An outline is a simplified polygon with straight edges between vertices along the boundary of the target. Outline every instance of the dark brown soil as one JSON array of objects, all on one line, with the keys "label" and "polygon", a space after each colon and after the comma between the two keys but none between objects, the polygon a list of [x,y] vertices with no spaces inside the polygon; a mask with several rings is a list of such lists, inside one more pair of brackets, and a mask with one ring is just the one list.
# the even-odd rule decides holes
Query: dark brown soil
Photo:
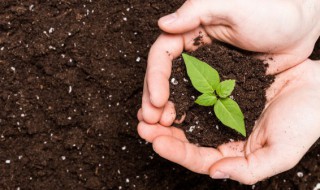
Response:
[{"label": "dark brown soil", "polygon": [[[212,180],[208,177],[193,173],[156,155],[150,145],[138,137],[136,130],[137,123],[136,112],[140,106],[143,81],[148,50],[160,32],[157,26],[157,19],[181,6],[183,0],[168,1],[160,0],[122,0],[118,1],[104,0],[0,0],[0,101],[0,173],[0,189],[78,189],[137,189],[141,190],[158,189],[267,189],[313,189],[320,181],[319,160],[319,146],[305,156],[298,166],[288,172],[252,186],[245,186],[233,181]],[[298,177],[297,172],[302,172],[304,177]]]},{"label": "dark brown soil", "polygon": [[[240,52],[217,43],[203,47],[189,54],[207,63],[217,70],[220,76],[221,80],[236,79],[236,86],[232,96],[239,105],[244,114],[247,133],[248,136],[251,132],[255,122],[260,115],[266,102],[265,91],[274,80],[274,76],[266,76],[266,65],[261,61],[255,59],[251,56]],[[178,117],[186,112],[186,120],[180,125],[184,130],[190,142],[204,146],[212,146],[216,147],[221,144],[229,141],[240,140],[244,140],[243,136],[231,129],[223,125],[215,116],[213,111],[213,107],[206,107],[200,106],[194,103],[195,99],[201,94],[194,89],[187,74],[185,65],[181,57],[174,62],[171,77],[171,99],[175,104]]]},{"label": "dark brown soil", "polygon": [[320,37],[315,45],[314,51],[313,52],[311,56],[310,57],[311,59],[316,60],[320,60]]}]

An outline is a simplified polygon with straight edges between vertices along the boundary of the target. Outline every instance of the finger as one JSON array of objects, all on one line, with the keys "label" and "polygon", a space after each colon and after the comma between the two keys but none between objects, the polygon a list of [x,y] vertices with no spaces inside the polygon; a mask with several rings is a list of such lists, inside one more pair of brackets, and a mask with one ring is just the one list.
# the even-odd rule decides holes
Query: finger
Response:
[{"label": "finger", "polygon": [[148,60],[148,64],[146,76],[146,82],[148,86],[148,92],[150,96],[149,99],[153,106],[158,107],[163,107],[167,103],[169,96],[169,79],[171,72],[172,60],[177,57],[182,53],[183,49],[183,39],[181,35],[177,35],[161,34],[151,48],[149,54]]},{"label": "finger", "polygon": [[159,137],[160,136],[171,136],[183,142],[188,142],[184,133],[182,130],[174,127],[166,127],[162,126],[159,124],[151,125],[144,122],[140,122],[137,129],[140,136],[142,138],[149,142],[153,142],[155,138]]},{"label": "finger", "polygon": [[[184,49],[188,51],[193,51],[202,45],[206,44],[210,44],[212,42],[211,38],[207,35],[205,31],[202,27],[198,27],[198,28],[183,35],[178,35],[162,34],[153,45],[149,53],[148,62],[147,74],[146,75],[147,83],[150,96],[150,102],[156,107],[163,107],[168,100],[169,96],[169,78],[171,73],[172,61],[174,59],[181,55],[181,54]],[[194,42],[201,43],[198,45]]]},{"label": "finger", "polygon": [[142,112],[141,110],[143,120],[148,123],[153,124],[158,123],[161,117],[163,110],[163,108],[161,107],[156,107],[151,103],[150,96],[147,83],[146,84],[146,80],[144,83],[144,87],[142,101]]},{"label": "finger", "polygon": [[230,2],[226,3],[225,1],[215,0],[187,0],[176,12],[161,18],[158,22],[159,27],[166,32],[171,33],[183,33],[195,29],[201,25],[216,24],[221,24],[226,25],[227,23],[229,10],[230,6]]},{"label": "finger", "polygon": [[[264,61],[269,65],[267,70],[267,74],[277,74],[282,73],[282,72],[294,67],[299,64],[303,63],[310,56],[313,51],[314,45],[314,41],[315,39],[311,38],[307,38],[304,42],[305,43],[298,43],[298,45],[290,45],[287,47],[276,47],[272,50],[268,50],[264,48],[265,50],[263,51],[267,54],[257,56],[258,58],[263,60]],[[284,43],[284,45],[287,45],[292,43],[287,42],[289,43]],[[316,40],[319,37],[317,35]]]},{"label": "finger", "polygon": [[272,101],[274,99],[281,93],[279,92],[283,92],[283,88],[288,88],[289,86],[293,86],[289,84],[299,84],[297,83],[302,81],[300,79],[303,73],[310,73],[310,71],[305,71],[305,67],[310,64],[310,60],[307,60],[302,63],[301,63],[296,66],[286,70],[286,72],[283,72],[275,76],[275,79],[271,86],[267,89],[266,93],[267,101],[268,102],[267,105],[269,105]]},{"label": "finger", "polygon": [[222,158],[221,153],[215,149],[211,148],[203,147],[199,147],[193,144],[187,143],[189,142],[184,142],[172,136],[159,136],[153,140],[153,150],[157,153],[162,157],[178,164],[194,172],[204,174],[208,174],[211,165],[218,160]]},{"label": "finger", "polygon": [[250,154],[246,157],[242,156],[232,157],[226,157],[220,160],[214,164],[210,169],[210,176],[215,179],[221,179],[230,178],[245,184],[253,184],[264,179],[272,176],[287,170],[294,166],[292,162],[287,161],[293,158],[289,158],[280,150],[274,150],[269,147],[265,147]]},{"label": "finger", "polygon": [[201,46],[207,44],[211,44],[212,42],[212,40],[210,36],[209,36],[204,28],[200,26],[195,29],[185,33],[183,35],[184,49],[187,51],[194,51],[200,47]]},{"label": "finger", "polygon": [[169,98],[169,78],[171,73],[172,61],[176,57],[180,56],[184,48],[190,50],[194,50],[200,46],[193,46],[193,40],[201,35],[201,43],[206,44],[211,43],[211,39],[206,35],[204,30],[200,26],[198,29],[190,32],[184,35],[174,35],[164,34],[160,35],[157,40],[151,48],[148,59],[148,66],[146,76],[146,80],[144,86],[142,109],[142,118],[147,122],[153,124],[159,122],[163,108],[167,102]]},{"label": "finger", "polygon": [[175,124],[179,124],[183,123],[186,117],[186,113],[184,112],[182,116],[178,119],[175,119],[174,122]]},{"label": "finger", "polygon": [[245,154],[244,148],[246,143],[245,141],[238,141],[236,142],[231,142],[224,144],[220,145],[217,149],[224,157],[231,157],[240,156],[244,156]]},{"label": "finger", "polygon": [[[231,27],[224,25],[210,25],[212,26],[204,27],[206,31],[207,31],[209,36],[216,40],[230,44],[235,44],[237,43],[233,43],[238,41],[239,40],[234,37],[234,31]],[[240,46],[239,48],[241,48]]]},{"label": "finger", "polygon": [[160,122],[161,125],[169,127],[174,121],[176,117],[176,113],[174,105],[170,100],[165,106],[161,117]]},{"label": "finger", "polygon": [[293,53],[287,54],[283,53],[275,54],[268,54],[260,55],[256,56],[257,58],[262,60],[263,61],[268,64],[267,71],[266,75],[267,74],[270,75],[275,75],[294,67],[295,66],[305,61],[308,56],[307,54],[304,58],[304,56],[301,56],[301,52],[297,53]]},{"label": "finger", "polygon": [[137,117],[139,121],[143,121],[142,110],[141,108],[140,108],[137,113]]}]

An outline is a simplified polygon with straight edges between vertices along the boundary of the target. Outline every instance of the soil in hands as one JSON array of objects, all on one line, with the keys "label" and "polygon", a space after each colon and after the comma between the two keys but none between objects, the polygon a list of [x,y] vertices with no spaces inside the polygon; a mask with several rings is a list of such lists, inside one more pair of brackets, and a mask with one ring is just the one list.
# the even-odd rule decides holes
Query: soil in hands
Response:
[{"label": "soil in hands", "polygon": [[[259,117],[264,107],[266,101],[265,92],[266,90],[274,80],[274,76],[266,75],[267,65],[251,56],[237,50],[231,49],[220,43],[215,43],[211,45],[202,47],[196,51],[188,54],[196,57],[210,65],[218,71],[221,81],[229,79],[236,79],[236,87],[232,94],[232,98],[238,103],[244,114],[247,133],[248,136],[251,132],[255,122]],[[171,99],[175,104],[178,118],[185,113],[186,115],[185,121],[179,126],[183,128],[190,142],[204,146],[217,146],[223,143],[230,141],[240,140],[244,139],[239,133],[223,125],[215,116],[212,106],[208,107],[200,106],[194,103],[195,99],[200,95],[193,87],[187,75],[185,65],[182,58],[180,57],[173,62],[171,81]],[[198,38],[196,38],[195,45],[200,44]]]}]

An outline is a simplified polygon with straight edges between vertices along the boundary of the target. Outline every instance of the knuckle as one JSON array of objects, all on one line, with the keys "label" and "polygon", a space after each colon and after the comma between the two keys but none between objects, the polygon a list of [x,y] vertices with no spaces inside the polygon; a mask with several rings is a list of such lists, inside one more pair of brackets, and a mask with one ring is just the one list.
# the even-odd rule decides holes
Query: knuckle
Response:
[{"label": "knuckle", "polygon": [[143,124],[144,123],[140,122],[137,127],[137,131],[140,137],[144,139],[145,139],[145,136],[143,132]]}]

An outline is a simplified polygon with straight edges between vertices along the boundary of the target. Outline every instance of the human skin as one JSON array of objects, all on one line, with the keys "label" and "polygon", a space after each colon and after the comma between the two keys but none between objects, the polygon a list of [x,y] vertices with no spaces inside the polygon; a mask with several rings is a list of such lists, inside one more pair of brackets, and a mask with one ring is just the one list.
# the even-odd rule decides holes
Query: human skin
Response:
[{"label": "human skin", "polygon": [[320,137],[320,112],[319,108],[320,104],[320,89],[316,87],[320,85],[320,61],[316,61],[306,60],[306,61],[277,75],[275,81],[267,91],[267,104],[261,116],[257,121],[252,133],[246,141],[234,142],[221,145],[217,149],[197,146],[188,142],[183,131],[174,127],[166,127],[159,124],[148,124],[141,120],[138,126],[138,132],[140,136],[149,142],[153,143],[154,150],[161,156],[171,161],[179,164],[187,168],[192,171],[203,174],[207,174],[216,179],[229,178],[245,184],[253,184],[259,181],[287,170],[295,166],[312,145]]},{"label": "human skin", "polygon": [[[159,26],[164,32],[153,45],[149,53],[148,64],[145,80],[142,107],[138,113],[139,122],[138,131],[141,137],[152,143],[155,151],[163,157],[198,173],[208,174],[214,178],[230,178],[246,184],[252,184],[263,179],[292,168],[301,158],[315,141],[319,138],[320,130],[318,115],[320,103],[319,90],[314,87],[319,85],[319,62],[307,60],[320,33],[320,0],[291,0],[277,1],[232,0],[228,1],[212,0],[190,0],[174,13],[159,20]],[[191,51],[197,49],[193,44],[193,40],[200,32],[203,36],[204,43],[209,43],[213,40],[223,41],[243,49],[261,53],[259,57],[267,60],[269,67],[266,74],[276,74],[276,80],[267,93],[267,105],[247,141],[230,143],[222,145],[216,149],[198,147],[187,142],[183,132],[170,126],[176,117],[173,103],[168,101],[169,93],[169,82],[172,60],[180,55],[183,50]]]},{"label": "human skin", "polygon": [[269,60],[269,67],[268,74],[276,74],[304,61],[311,53],[320,32],[320,1],[316,0],[285,0],[281,1],[275,0],[256,1],[252,0],[234,0],[230,1],[212,0],[189,0],[179,9],[174,13],[159,20],[159,26],[165,33],[159,36],[151,48],[148,59],[148,65],[145,78],[144,91],[142,105],[142,115],[147,123],[160,123],[164,125],[170,124],[169,117],[165,116],[161,119],[162,113],[169,113],[163,110],[172,110],[172,104],[167,105],[169,96],[169,79],[171,72],[172,59],[178,57],[183,50],[195,50],[196,48],[193,44],[193,39],[197,37],[202,31],[204,43],[209,43],[213,40],[223,41],[243,49],[261,53],[261,57],[268,58],[264,60]]}]

